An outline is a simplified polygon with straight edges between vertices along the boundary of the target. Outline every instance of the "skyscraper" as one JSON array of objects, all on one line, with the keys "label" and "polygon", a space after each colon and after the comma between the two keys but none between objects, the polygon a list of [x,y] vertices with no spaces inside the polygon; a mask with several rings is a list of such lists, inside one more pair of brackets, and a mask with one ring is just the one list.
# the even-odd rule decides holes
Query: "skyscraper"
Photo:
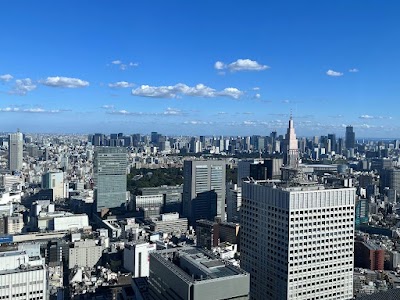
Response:
[{"label": "skyscraper", "polygon": [[289,124],[286,135],[285,140],[285,147],[286,152],[284,158],[284,163],[286,167],[295,168],[299,167],[298,166],[299,160],[298,143],[295,132],[292,116],[290,116]]},{"label": "skyscraper", "polygon": [[281,185],[272,182],[264,181],[262,182],[244,182],[242,187],[241,248],[241,267],[251,274],[251,299],[273,299],[277,300],[290,299],[302,300],[321,299],[352,299],[353,295],[354,204],[355,198],[355,188],[329,188],[308,182],[303,184],[285,183]]},{"label": "skyscraper", "polygon": [[355,147],[355,134],[352,126],[347,126],[346,128],[345,141],[345,145],[346,149],[354,149]]},{"label": "skyscraper", "polygon": [[12,171],[19,171],[22,169],[23,157],[23,134],[20,132],[16,132],[18,133],[13,133],[9,135],[9,144],[8,148],[9,160],[8,168]]},{"label": "skyscraper", "polygon": [[126,176],[127,160],[126,148],[116,147],[96,147],[94,155],[94,173],[95,197],[96,211],[99,212],[103,209],[108,208],[116,208],[126,203],[126,198],[127,180]]},{"label": "skyscraper", "polygon": [[212,220],[215,216],[221,217],[225,221],[226,169],[226,165],[225,161],[219,160],[184,161],[184,176],[183,199],[183,215],[188,218],[190,224],[195,224],[195,221],[199,219],[208,219]]}]

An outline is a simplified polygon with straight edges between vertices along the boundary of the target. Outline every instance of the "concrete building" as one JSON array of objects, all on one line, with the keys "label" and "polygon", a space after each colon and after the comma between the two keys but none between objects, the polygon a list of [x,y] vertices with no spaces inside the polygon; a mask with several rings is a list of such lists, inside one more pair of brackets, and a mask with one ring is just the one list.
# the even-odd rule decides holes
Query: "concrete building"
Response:
[{"label": "concrete building", "polygon": [[178,234],[187,232],[188,226],[188,222],[187,218],[180,218],[179,213],[169,213],[167,214],[161,214],[160,218],[156,219],[158,220],[153,220],[150,224],[150,229],[155,232],[159,232],[171,234],[178,233]]},{"label": "concrete building", "polygon": [[249,299],[249,274],[240,269],[217,258],[212,254],[199,249],[191,247],[157,251],[150,253],[150,262],[149,293],[152,299],[212,300],[232,299],[239,300]]},{"label": "concrete building", "polygon": [[182,201],[183,185],[178,185],[176,186],[165,186],[157,187],[141,188],[140,190],[143,196],[156,195],[163,195],[163,200],[162,213],[167,213],[178,212],[180,215],[182,212]]},{"label": "concrete building", "polygon": [[226,209],[227,211],[227,221],[230,222],[239,222],[240,220],[240,210],[242,199],[242,188],[236,184],[228,184],[227,187],[226,205],[227,205]]},{"label": "concrete building", "polygon": [[162,207],[163,205],[163,195],[158,194],[158,195],[135,196],[134,197],[133,202],[134,200],[134,205],[137,211],[142,211],[144,220],[145,219],[157,218],[160,216]]},{"label": "concrete building", "polygon": [[201,219],[196,221],[196,243],[197,247],[204,248],[210,250],[214,247],[218,246],[219,242],[219,224],[216,222],[210,221],[205,219]]},{"label": "concrete building", "polygon": [[52,189],[53,191],[53,200],[57,199],[66,198],[67,196],[66,194],[67,188],[64,183],[64,173],[62,172],[48,172],[42,175],[42,188],[45,189]]},{"label": "concrete building", "polygon": [[74,266],[81,267],[87,267],[92,268],[98,265],[101,258],[104,250],[103,246],[97,244],[95,240],[91,240],[87,240],[77,241],[73,243],[72,247],[69,250],[69,269],[76,267]]},{"label": "concrete building", "polygon": [[42,299],[44,300],[48,299],[47,290],[47,280],[46,269],[43,261],[40,256],[29,256],[27,251],[16,251],[0,252],[0,299],[14,300],[17,299]]},{"label": "concrete building", "polygon": [[300,300],[323,299],[351,299],[353,295],[353,286],[354,210],[355,188],[341,188],[333,189],[307,182],[299,183],[285,183],[280,185],[276,182],[263,181],[265,182],[243,182],[242,216],[240,245],[241,249],[241,267],[251,273],[251,299],[293,299]]},{"label": "concrete building", "polygon": [[143,277],[148,277],[150,268],[149,261],[149,253],[156,250],[156,244],[152,244],[145,242],[138,242],[134,243],[130,243],[126,244],[123,252],[124,258],[123,257],[124,268],[130,272],[134,278]]},{"label": "concrete building", "polygon": [[12,235],[21,233],[23,229],[24,225],[23,216],[22,214],[12,214],[12,215],[4,217],[5,224],[5,228],[6,234]]},{"label": "concrete building", "polygon": [[184,161],[184,176],[183,199],[183,215],[188,218],[190,224],[194,225],[196,220],[203,219],[213,220],[217,216],[224,220],[225,220],[226,175],[226,163],[222,160],[191,160],[189,161]]},{"label": "concrete building", "polygon": [[23,161],[23,134],[20,132],[16,132],[18,133],[13,133],[9,135],[8,155],[9,155],[8,160],[8,166],[9,170],[14,171],[19,171],[22,169]]},{"label": "concrete building", "polygon": [[127,156],[126,149],[121,147],[96,147],[94,154],[94,177],[95,201],[96,211],[100,212],[105,209],[120,207],[126,204],[127,196],[126,192],[127,182],[126,174],[127,164]]},{"label": "concrete building", "polygon": [[286,167],[293,168],[297,168],[299,163],[299,159],[298,142],[297,140],[292,117],[291,115],[289,122],[285,139],[285,147],[284,158],[283,162]]},{"label": "concrete building", "polygon": [[381,247],[372,242],[368,241],[356,241],[354,247],[355,266],[372,270],[384,270],[385,250]]}]

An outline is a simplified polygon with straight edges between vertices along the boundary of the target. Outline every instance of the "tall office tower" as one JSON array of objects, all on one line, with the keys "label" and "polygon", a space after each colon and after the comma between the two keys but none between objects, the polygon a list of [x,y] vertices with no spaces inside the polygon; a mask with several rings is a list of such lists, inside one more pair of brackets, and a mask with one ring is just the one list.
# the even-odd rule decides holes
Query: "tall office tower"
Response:
[{"label": "tall office tower", "polygon": [[230,222],[240,222],[240,211],[242,199],[241,188],[236,184],[231,183],[227,184],[227,195],[226,199],[227,209],[227,221]]},{"label": "tall office tower", "polygon": [[104,146],[105,144],[105,138],[104,134],[98,133],[97,133],[93,135],[92,140],[92,145],[97,146]]},{"label": "tall office tower", "polygon": [[66,194],[65,191],[67,190],[64,184],[64,173],[62,172],[48,172],[42,175],[42,188],[45,189],[52,189],[53,191],[53,200],[62,198],[66,198]]},{"label": "tall office tower", "polygon": [[183,198],[183,215],[188,218],[190,224],[194,225],[196,220],[201,219],[206,219],[213,220],[215,216],[221,217],[222,220],[225,220],[225,206],[226,184],[226,162],[222,160],[189,160],[184,162],[184,175]]},{"label": "tall office tower", "polygon": [[94,173],[95,199],[96,211],[99,212],[103,209],[119,207],[126,203],[126,198],[127,180],[126,176],[127,160],[126,148],[114,147],[96,147],[94,155]]},{"label": "tall office tower", "polygon": [[22,169],[23,159],[23,134],[20,132],[15,133],[9,134],[9,140],[8,151],[9,157],[8,166],[9,170],[14,171],[19,171]]},{"label": "tall office tower", "polygon": [[48,299],[47,290],[47,280],[46,269],[43,261],[40,256],[31,256],[27,254],[27,251],[21,250],[16,251],[0,252],[0,299],[5,299],[9,300],[14,299]]},{"label": "tall office tower", "polygon": [[328,134],[328,140],[330,140],[331,146],[331,151],[337,152],[337,146],[336,135],[334,134]]},{"label": "tall office tower", "polygon": [[251,168],[250,170],[252,164],[262,164],[264,163],[264,159],[244,159],[239,161],[238,162],[238,168],[237,166],[238,172],[237,178],[238,186],[240,187],[242,183],[243,179],[247,179],[251,175],[250,172]]},{"label": "tall office tower", "polygon": [[290,116],[289,124],[286,135],[285,140],[285,144],[284,163],[286,167],[295,168],[299,167],[298,166],[299,160],[298,143],[295,132],[292,116]]},{"label": "tall office tower", "polygon": [[310,183],[290,183],[286,182],[281,185],[271,182],[244,182],[242,187],[241,250],[241,267],[250,273],[251,277],[250,299],[273,299],[277,300],[290,299],[302,300],[323,299],[353,299],[353,259],[354,237],[354,212],[355,188],[338,188],[334,189]]},{"label": "tall office tower", "polygon": [[346,127],[345,140],[345,145],[346,149],[354,149],[355,147],[355,134],[352,126],[348,126]]}]

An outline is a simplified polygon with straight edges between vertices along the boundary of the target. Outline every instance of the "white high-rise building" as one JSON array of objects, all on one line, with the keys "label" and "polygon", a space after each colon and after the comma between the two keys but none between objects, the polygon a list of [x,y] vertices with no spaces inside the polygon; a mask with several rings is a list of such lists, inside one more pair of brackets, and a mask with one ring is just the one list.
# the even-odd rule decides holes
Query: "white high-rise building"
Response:
[{"label": "white high-rise building", "polygon": [[19,171],[22,169],[23,159],[23,134],[20,132],[16,132],[18,133],[13,133],[9,135],[9,139],[8,152],[9,156],[8,167],[11,171]]},{"label": "white high-rise building", "polygon": [[40,299],[47,300],[47,280],[46,269],[43,260],[38,256],[32,256],[28,255],[27,251],[21,250],[16,251],[0,252],[0,299],[4,299],[8,300],[15,299]]},{"label": "white high-rise building", "polygon": [[285,144],[286,150],[284,163],[286,167],[297,168],[298,166],[299,161],[298,142],[296,136],[295,130],[294,128],[292,116],[290,116],[289,124],[286,135]]},{"label": "white high-rise building", "polygon": [[241,267],[251,274],[251,299],[272,299],[276,300],[291,299],[301,300],[324,299],[352,299],[353,293],[354,204],[355,198],[355,188],[327,188],[323,186],[310,183],[285,183],[280,186],[277,182],[259,181],[261,182],[244,182],[242,187],[241,230]]}]

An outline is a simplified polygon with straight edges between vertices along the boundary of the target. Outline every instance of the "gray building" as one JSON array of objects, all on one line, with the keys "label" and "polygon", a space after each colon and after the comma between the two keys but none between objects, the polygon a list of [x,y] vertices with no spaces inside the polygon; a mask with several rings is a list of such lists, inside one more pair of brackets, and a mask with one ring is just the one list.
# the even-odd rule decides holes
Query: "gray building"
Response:
[{"label": "gray building", "polygon": [[127,185],[127,178],[126,174],[127,162],[127,154],[125,148],[107,147],[96,147],[94,154],[94,173],[95,197],[96,211],[99,212],[103,209],[119,207],[126,203],[127,197],[126,191]]},{"label": "gray building", "polygon": [[20,132],[16,132],[18,133],[13,133],[9,135],[8,156],[9,154],[8,167],[11,171],[19,171],[22,169],[23,159],[23,134]]},{"label": "gray building", "polygon": [[240,269],[221,260],[216,257],[211,253],[192,247],[162,250],[150,253],[150,262],[149,291],[152,299],[170,299],[193,300],[208,300],[231,299],[240,300],[249,299],[249,284],[250,278],[249,274]]},{"label": "gray building", "polygon": [[400,169],[396,168],[392,168],[390,169],[384,169],[380,171],[380,183],[381,193],[386,188],[392,189],[398,191],[400,191]]},{"label": "gray building", "polygon": [[143,196],[156,195],[163,195],[163,200],[162,213],[169,213],[176,212],[180,214],[182,213],[182,201],[183,185],[178,185],[176,186],[165,186],[155,187],[141,188],[140,190]]},{"label": "gray building", "polygon": [[183,215],[188,218],[190,224],[194,225],[196,220],[201,219],[207,219],[211,220],[217,216],[222,218],[220,219],[225,220],[226,173],[226,165],[225,161],[219,160],[193,160],[184,162],[184,176],[183,199]]},{"label": "gray building", "polygon": [[355,147],[355,134],[352,126],[348,126],[346,127],[345,140],[345,145],[346,149],[354,149]]}]

